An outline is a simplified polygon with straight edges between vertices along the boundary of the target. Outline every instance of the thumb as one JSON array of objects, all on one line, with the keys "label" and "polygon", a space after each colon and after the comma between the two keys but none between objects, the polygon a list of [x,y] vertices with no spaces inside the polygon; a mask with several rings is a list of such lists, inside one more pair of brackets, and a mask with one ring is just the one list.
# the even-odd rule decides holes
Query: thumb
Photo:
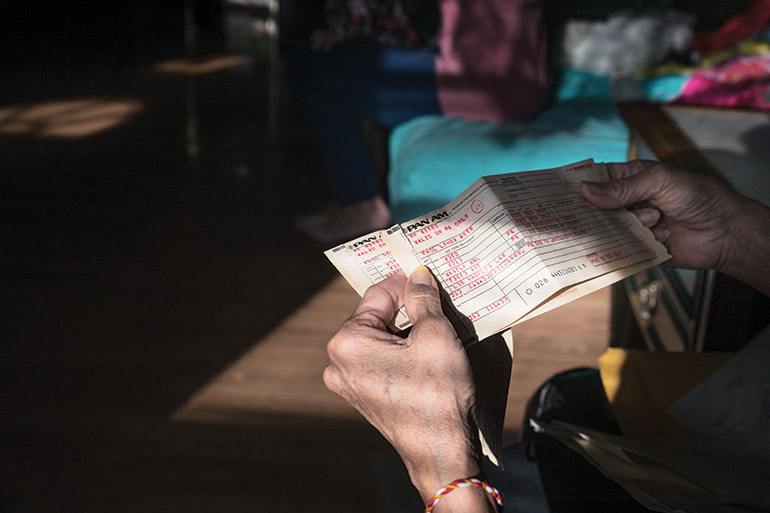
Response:
[{"label": "thumb", "polygon": [[645,185],[645,182],[638,179],[639,175],[635,175],[631,177],[599,182],[581,182],[580,187],[580,192],[584,198],[593,204],[601,208],[608,209],[615,209],[625,207],[632,204],[649,198],[651,193]]},{"label": "thumb", "polygon": [[405,304],[408,316],[413,324],[417,322],[421,317],[439,315],[443,315],[439,293],[438,285],[428,268],[424,266],[418,266],[411,274],[407,282],[405,298]]}]

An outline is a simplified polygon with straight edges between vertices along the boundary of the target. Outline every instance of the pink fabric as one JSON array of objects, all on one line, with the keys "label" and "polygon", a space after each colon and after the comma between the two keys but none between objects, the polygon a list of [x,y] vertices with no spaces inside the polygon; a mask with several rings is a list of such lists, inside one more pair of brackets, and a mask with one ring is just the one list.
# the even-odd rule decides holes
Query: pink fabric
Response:
[{"label": "pink fabric", "polygon": [[685,83],[679,96],[674,99],[674,103],[705,105],[764,110],[770,110],[770,53],[734,57],[711,67],[697,70],[689,80]]},{"label": "pink fabric", "polygon": [[438,95],[443,113],[447,116],[498,123],[528,120],[544,107],[548,97],[548,73],[546,33],[542,3],[538,0],[440,0],[442,28],[439,38],[439,55],[436,61]]}]

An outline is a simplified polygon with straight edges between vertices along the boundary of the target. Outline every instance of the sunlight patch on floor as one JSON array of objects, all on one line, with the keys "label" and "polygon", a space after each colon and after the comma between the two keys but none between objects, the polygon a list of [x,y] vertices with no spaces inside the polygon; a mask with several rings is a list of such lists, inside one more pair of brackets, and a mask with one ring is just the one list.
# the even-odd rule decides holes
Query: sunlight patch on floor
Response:
[{"label": "sunlight patch on floor", "polygon": [[161,62],[154,66],[155,72],[175,74],[190,76],[197,76],[209,74],[249,64],[249,58],[241,56],[224,55],[210,57],[203,59],[174,59]]},{"label": "sunlight patch on floor", "polygon": [[[322,373],[328,362],[326,344],[358,302],[358,296],[342,277],[337,277],[267,336],[195,394],[172,415],[172,419],[181,421],[247,424],[259,423],[264,415],[284,415],[332,419],[361,419],[360,415],[338,397],[327,390],[322,381]],[[526,403],[540,384],[553,375],[566,369],[584,366],[596,366],[597,357],[606,349],[609,337],[610,290],[606,288],[513,328],[514,362],[504,428],[514,435],[520,428]]]},{"label": "sunlight patch on floor", "polygon": [[142,109],[142,103],[134,99],[104,98],[97,98],[70,99],[45,102],[5,106],[0,108],[0,135],[26,136],[30,137],[70,139],[91,136],[123,124],[134,118]]},{"label": "sunlight patch on floor", "polygon": [[352,311],[359,298],[342,277],[338,277],[308,301],[271,333],[257,343],[237,361],[192,396],[173,416],[174,420],[244,423],[265,414],[272,414],[343,418],[354,418],[359,415],[343,401],[327,390],[322,381],[322,373],[328,362],[326,343]]}]

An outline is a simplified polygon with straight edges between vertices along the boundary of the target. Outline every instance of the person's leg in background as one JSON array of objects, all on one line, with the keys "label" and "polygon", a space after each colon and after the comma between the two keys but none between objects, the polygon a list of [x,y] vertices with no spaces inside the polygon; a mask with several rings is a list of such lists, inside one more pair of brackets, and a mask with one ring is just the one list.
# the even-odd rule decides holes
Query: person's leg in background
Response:
[{"label": "person's leg in background", "polygon": [[287,63],[287,77],[293,99],[307,126],[320,148],[324,168],[337,206],[325,213],[304,218],[297,226],[319,241],[326,243],[340,242],[390,225],[390,214],[382,195],[361,127],[361,119],[388,127],[392,127],[420,115],[440,113],[436,90],[432,50],[417,50],[396,48],[371,41],[358,39],[340,43],[327,52],[317,52],[304,45],[294,50]]}]

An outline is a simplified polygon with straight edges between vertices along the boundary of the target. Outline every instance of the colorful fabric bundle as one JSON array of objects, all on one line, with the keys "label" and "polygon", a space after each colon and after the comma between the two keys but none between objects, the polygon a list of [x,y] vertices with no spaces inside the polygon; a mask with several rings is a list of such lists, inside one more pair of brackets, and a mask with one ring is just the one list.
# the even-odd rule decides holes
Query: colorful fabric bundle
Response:
[{"label": "colorful fabric bundle", "polygon": [[364,37],[373,39],[381,43],[410,48],[419,48],[431,45],[436,35],[430,15],[425,5],[418,1],[384,0],[327,0],[326,4],[327,24],[336,32],[347,37]]}]

